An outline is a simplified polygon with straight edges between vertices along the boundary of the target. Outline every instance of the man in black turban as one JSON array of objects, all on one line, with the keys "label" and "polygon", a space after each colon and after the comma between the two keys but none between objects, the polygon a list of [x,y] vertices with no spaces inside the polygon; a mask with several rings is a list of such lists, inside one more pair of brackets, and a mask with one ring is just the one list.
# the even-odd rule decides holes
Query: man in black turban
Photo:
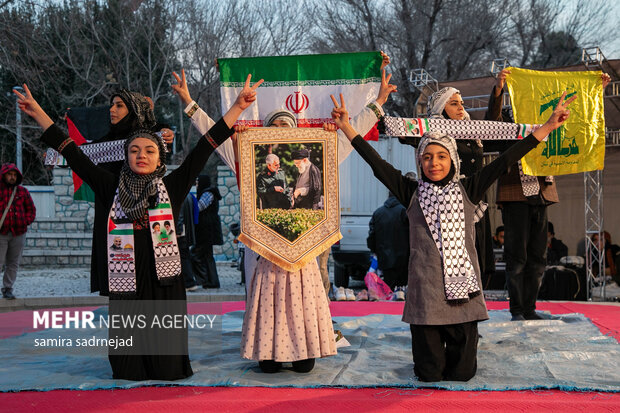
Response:
[{"label": "man in black turban", "polygon": [[321,171],[309,161],[310,153],[308,149],[301,149],[293,152],[292,157],[295,165],[298,169],[300,173],[295,184],[293,195],[293,208],[322,209],[321,194],[322,196],[322,182]]}]

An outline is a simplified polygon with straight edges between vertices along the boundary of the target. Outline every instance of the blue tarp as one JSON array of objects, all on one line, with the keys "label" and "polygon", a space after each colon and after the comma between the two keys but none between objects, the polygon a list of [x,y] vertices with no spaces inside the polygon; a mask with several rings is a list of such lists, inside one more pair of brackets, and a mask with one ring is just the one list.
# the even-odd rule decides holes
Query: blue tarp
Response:
[{"label": "blue tarp", "polygon": [[[311,374],[298,374],[289,369],[267,375],[260,372],[256,362],[241,359],[239,352],[243,312],[233,312],[221,316],[222,331],[217,334],[200,329],[190,329],[189,335],[191,363],[195,374],[189,378],[172,382],[160,381],[133,382],[113,379],[104,349],[97,354],[76,351],[68,347],[43,350],[34,346],[34,339],[65,337],[77,331],[49,329],[0,340],[0,391],[71,389],[88,390],[163,385],[194,386],[255,386],[311,388],[322,387],[401,387],[406,388],[429,387],[456,390],[516,390],[541,388],[583,391],[620,391],[620,345],[613,337],[605,336],[582,314],[546,315],[542,321],[511,322],[508,311],[490,311],[490,320],[479,324],[478,372],[470,382],[421,383],[414,378],[409,326],[401,321],[400,316],[379,314],[360,317],[335,317],[336,327],[343,333],[352,346],[339,349],[338,355],[318,360]],[[103,329],[94,333],[97,337],[107,338],[107,332]],[[97,313],[106,314],[108,310],[103,306]]]}]

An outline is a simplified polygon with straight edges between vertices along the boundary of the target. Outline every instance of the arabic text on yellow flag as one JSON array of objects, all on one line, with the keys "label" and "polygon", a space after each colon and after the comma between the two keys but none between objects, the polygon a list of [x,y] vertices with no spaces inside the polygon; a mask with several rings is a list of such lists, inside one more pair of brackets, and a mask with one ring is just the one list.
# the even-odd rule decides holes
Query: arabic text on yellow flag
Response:
[{"label": "arabic text on yellow flag", "polygon": [[600,71],[563,72],[544,72],[510,67],[511,72],[507,80],[515,122],[519,123],[542,124],[547,120],[556,106],[563,92],[567,90],[567,98],[577,93],[577,98],[569,107],[571,114],[566,123],[548,136],[546,141],[540,144],[522,159],[524,173],[537,176],[567,174],[604,169],[605,132],[602,80]]}]

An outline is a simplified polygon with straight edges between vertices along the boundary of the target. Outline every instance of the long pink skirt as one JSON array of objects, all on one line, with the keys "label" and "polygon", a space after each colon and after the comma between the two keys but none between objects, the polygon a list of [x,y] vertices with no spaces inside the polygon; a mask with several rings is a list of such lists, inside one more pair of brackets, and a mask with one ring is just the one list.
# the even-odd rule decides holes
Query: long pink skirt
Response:
[{"label": "long pink skirt", "polygon": [[258,262],[251,284],[250,294],[247,301],[242,331],[241,346],[241,356],[246,359],[259,360],[273,360],[281,362],[288,362],[335,355],[337,352],[329,306],[316,260],[313,260],[297,272],[289,272],[261,257]]}]

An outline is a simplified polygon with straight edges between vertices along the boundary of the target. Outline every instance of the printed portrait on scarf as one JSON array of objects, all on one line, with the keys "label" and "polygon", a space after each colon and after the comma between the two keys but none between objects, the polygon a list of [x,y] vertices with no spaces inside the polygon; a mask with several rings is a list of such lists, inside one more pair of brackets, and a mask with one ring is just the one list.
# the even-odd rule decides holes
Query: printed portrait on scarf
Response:
[{"label": "printed portrait on scarf", "polygon": [[319,254],[340,238],[339,224],[337,138],[335,133],[316,128],[255,128],[239,135],[241,205],[242,211],[242,242],[277,264],[285,268],[299,268]]}]

